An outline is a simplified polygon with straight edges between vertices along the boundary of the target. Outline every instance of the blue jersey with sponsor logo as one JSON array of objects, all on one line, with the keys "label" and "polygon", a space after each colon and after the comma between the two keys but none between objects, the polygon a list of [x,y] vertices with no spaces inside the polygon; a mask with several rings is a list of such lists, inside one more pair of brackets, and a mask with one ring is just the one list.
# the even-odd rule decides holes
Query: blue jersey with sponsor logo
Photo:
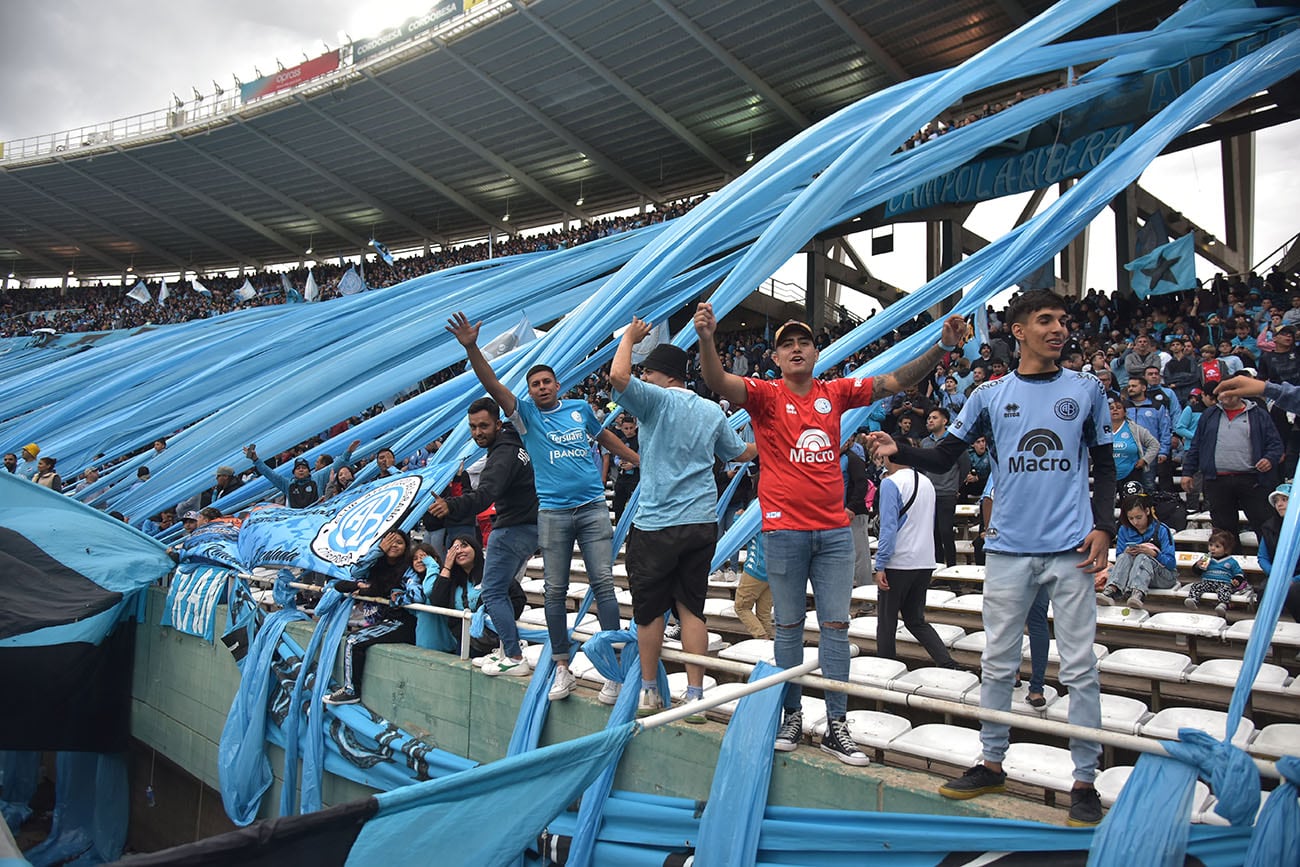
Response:
[{"label": "blue jersey with sponsor logo", "polygon": [[998,487],[985,543],[986,551],[1020,555],[1057,553],[1077,548],[1094,526],[1088,486],[1088,449],[1112,443],[1107,397],[1099,380],[1089,374],[1063,370],[1046,377],[1023,377],[1017,372],[980,385],[973,393],[949,431],[967,442],[986,435]]},{"label": "blue jersey with sponsor logo", "polygon": [[591,441],[601,433],[602,426],[587,402],[573,399],[560,400],[554,408],[543,411],[529,398],[519,399],[511,420],[523,441],[532,463],[539,510],[572,509],[604,498],[604,488],[590,448]]}]

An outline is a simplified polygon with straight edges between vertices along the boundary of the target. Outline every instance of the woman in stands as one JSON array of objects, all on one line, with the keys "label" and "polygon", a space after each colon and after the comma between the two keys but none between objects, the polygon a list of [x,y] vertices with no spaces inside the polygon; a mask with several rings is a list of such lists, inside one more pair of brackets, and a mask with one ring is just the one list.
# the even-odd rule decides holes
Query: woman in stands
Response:
[{"label": "woman in stands", "polygon": [[344,652],[344,686],[324,699],[327,704],[354,704],[360,702],[360,688],[366,652],[371,645],[386,643],[412,643],[415,638],[415,619],[413,613],[402,607],[414,588],[407,585],[415,583],[415,572],[411,568],[410,543],[407,534],[399,529],[384,534],[377,547],[352,568],[352,580],[337,580],[333,588],[344,593],[359,592],[364,596],[389,600],[389,604],[366,602],[363,607],[365,626],[346,638]]},{"label": "woman in stands", "polygon": [[1121,521],[1116,540],[1116,558],[1105,586],[1097,595],[1099,603],[1113,606],[1126,594],[1129,607],[1142,608],[1148,589],[1168,589],[1176,586],[1177,563],[1172,529],[1157,519],[1153,502],[1145,493],[1125,497],[1121,504]]}]

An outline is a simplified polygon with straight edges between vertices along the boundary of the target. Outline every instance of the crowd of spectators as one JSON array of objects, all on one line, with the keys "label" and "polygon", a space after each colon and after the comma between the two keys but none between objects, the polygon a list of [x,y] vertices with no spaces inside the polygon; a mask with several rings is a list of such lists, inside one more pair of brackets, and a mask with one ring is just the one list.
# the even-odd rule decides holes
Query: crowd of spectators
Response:
[{"label": "crowd of spectators", "polygon": [[[200,319],[245,308],[286,303],[281,273],[268,271],[247,275],[225,276],[216,274],[199,278],[201,285],[211,293],[208,297],[195,290],[188,279],[168,286],[167,300],[142,303],[127,297],[133,285],[85,285],[69,287],[66,292],[57,287],[13,289],[0,295],[0,337],[22,336],[42,327],[65,333],[103,331]],[[447,268],[497,257],[565,248],[682,216],[700,199],[684,199],[646,213],[602,218],[568,229],[556,229],[539,234],[512,236],[491,246],[486,242],[432,250],[426,254],[396,258],[391,266],[375,255],[364,266],[364,281],[369,288],[382,288]],[[338,283],[350,266],[318,261],[310,267],[322,300],[339,296]],[[299,295],[305,289],[308,267],[298,267],[284,274]],[[246,301],[235,295],[247,279],[259,294]],[[158,283],[145,284],[155,299],[159,293]]]}]

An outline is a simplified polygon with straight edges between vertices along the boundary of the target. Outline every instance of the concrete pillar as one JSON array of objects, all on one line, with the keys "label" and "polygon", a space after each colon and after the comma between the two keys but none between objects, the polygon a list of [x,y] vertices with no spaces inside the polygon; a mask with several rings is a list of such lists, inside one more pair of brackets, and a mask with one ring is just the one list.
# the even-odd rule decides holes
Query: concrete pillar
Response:
[{"label": "concrete pillar", "polygon": [[1137,208],[1137,188],[1135,184],[1128,187],[1111,202],[1115,215],[1116,264],[1116,293],[1132,293],[1130,277],[1124,265],[1136,258]]},{"label": "concrete pillar", "polygon": [[1225,243],[1228,248],[1237,253],[1248,269],[1253,263],[1254,165],[1255,141],[1253,132],[1225,139],[1220,142],[1226,232]]}]

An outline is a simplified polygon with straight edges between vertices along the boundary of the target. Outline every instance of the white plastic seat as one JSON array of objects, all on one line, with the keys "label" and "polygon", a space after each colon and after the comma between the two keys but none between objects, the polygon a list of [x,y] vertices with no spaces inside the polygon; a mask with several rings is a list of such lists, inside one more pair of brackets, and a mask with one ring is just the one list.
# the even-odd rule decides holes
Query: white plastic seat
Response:
[{"label": "white plastic seat", "polygon": [[[1140,700],[1124,696],[1102,693],[1100,697],[1101,715],[1101,728],[1126,734],[1136,734],[1150,715],[1149,707]],[[1045,716],[1053,721],[1068,722],[1070,695],[1066,694],[1047,706]]]},{"label": "white plastic seat", "polygon": [[944,603],[943,608],[949,610],[982,613],[984,598],[983,593],[971,593],[957,596]]},{"label": "white plastic seat", "polygon": [[581,600],[586,596],[589,586],[587,582],[574,581],[570,581],[566,596],[568,599]]},{"label": "white plastic seat", "polygon": [[1109,606],[1103,605],[1097,607],[1097,621],[1099,625],[1137,626],[1151,616],[1148,612],[1142,609],[1119,605]]},{"label": "white plastic seat", "polygon": [[[1270,642],[1279,645],[1300,647],[1300,623],[1278,621]],[[1237,641],[1248,641],[1256,622],[1253,618],[1235,622],[1228,627],[1223,636],[1226,639]]]},{"label": "white plastic seat", "polygon": [[[952,649],[982,654],[986,646],[986,634],[983,630],[970,633],[951,644]],[[1028,636],[1022,636],[1021,641],[1022,657],[1028,657],[1029,651],[1029,641]]]},{"label": "white plastic seat", "polygon": [[857,587],[854,587],[851,593],[851,599],[858,601],[874,602],[878,601],[879,587],[873,583]]},{"label": "white plastic seat", "polygon": [[1171,651],[1158,650],[1142,648],[1121,648],[1098,662],[1099,670],[1105,673],[1134,675],[1156,679],[1183,682],[1192,664],[1189,656]]},{"label": "white plastic seat", "polygon": [[734,644],[718,653],[719,658],[750,663],[755,663],[762,661],[773,663],[775,658],[774,651],[774,641],[769,639],[748,639]]},{"label": "white plastic seat", "polygon": [[819,618],[815,610],[810,610],[805,613],[804,624],[805,631],[817,631],[819,628]]},{"label": "white plastic seat", "polygon": [[633,606],[633,598],[630,590],[615,587],[615,598],[617,603],[624,606]]},{"label": "white plastic seat", "polygon": [[[546,622],[545,612],[543,608],[536,608],[524,612],[519,618],[520,622],[536,625],[545,626]],[[582,621],[581,627],[588,627],[599,628],[599,622],[596,614],[589,611]],[[569,628],[573,628],[577,616],[576,612],[569,612],[566,616],[566,621]]]},{"label": "white plastic seat", "polygon": [[[956,641],[965,636],[965,630],[960,627],[948,624],[931,624],[943,644],[947,647],[951,647]],[[901,625],[896,634],[896,640],[912,643],[917,643],[915,638],[907,627]]]},{"label": "white plastic seat", "polygon": [[1250,753],[1260,756],[1278,758],[1287,755],[1293,756],[1300,755],[1300,723],[1275,723],[1260,729],[1247,748]]},{"label": "white plastic seat", "polygon": [[976,763],[982,755],[978,729],[938,723],[915,727],[895,738],[889,745],[890,749],[910,755],[961,767],[968,767]]},{"label": "white plastic seat", "polygon": [[[820,726],[824,728],[827,716],[824,699],[803,695],[801,699],[801,709],[803,717],[802,724],[805,735],[817,732]],[[729,716],[733,715],[742,699],[736,699],[717,706],[716,711]]]},{"label": "white plastic seat", "polygon": [[1055,791],[1068,791],[1072,788],[1074,764],[1069,749],[1033,743],[1011,743],[1003,763],[1003,769],[1009,779]]},{"label": "white plastic seat", "polygon": [[[1048,655],[1048,661],[1059,663],[1060,661],[1059,653],[1056,639],[1049,640]],[[1109,655],[1109,649],[1099,643],[1093,643],[1094,656],[1100,661]]]},{"label": "white plastic seat", "polygon": [[[683,671],[668,674],[669,693],[674,700],[684,700],[688,685],[687,674]],[[702,686],[705,693],[717,686],[717,679],[705,673],[702,682]]]},{"label": "white plastic seat", "polygon": [[526,568],[533,570],[540,571],[544,569],[544,561],[541,555],[539,555],[532,557],[527,561]]},{"label": "white plastic seat", "polygon": [[848,711],[847,718],[849,730],[855,741],[861,745],[874,748],[885,748],[900,736],[912,729],[911,723],[903,717],[889,713],[865,710]]},{"label": "white plastic seat", "polygon": [[1227,626],[1226,620],[1222,617],[1213,614],[1185,611],[1187,612],[1162,612],[1152,615],[1141,624],[1141,629],[1185,635],[1194,635],[1202,637],[1218,638]]},{"label": "white plastic seat", "polygon": [[522,581],[520,586],[526,594],[535,594],[540,595],[544,593],[545,587],[545,583],[544,579],[539,578]]},{"label": "white plastic seat", "polygon": [[[1059,691],[1050,684],[1044,684],[1043,691],[1043,696],[1046,702],[1043,708],[1036,708],[1028,704],[1025,700],[1029,690],[1028,679],[1023,678],[1020,686],[1013,689],[1011,706],[1010,711],[1028,716],[1042,716],[1060,697]],[[973,695],[975,703],[978,703],[979,695],[979,690],[973,690],[968,695],[968,700]]]},{"label": "white plastic seat", "polygon": [[959,702],[965,694],[979,686],[979,678],[970,672],[934,667],[925,667],[900,675],[890,685],[890,689],[936,698]]},{"label": "white plastic seat", "polygon": [[573,675],[580,680],[586,680],[601,684],[606,680],[596,669],[593,663],[589,660],[584,652],[578,651],[570,662],[570,670]]},{"label": "white plastic seat", "polygon": [[972,564],[961,564],[943,568],[935,571],[932,576],[934,580],[944,580],[971,583],[982,583],[986,576],[985,566]]},{"label": "white plastic seat", "polygon": [[[708,639],[707,650],[708,653],[718,653],[726,647],[726,643],[720,634],[712,632],[707,632]],[[673,639],[665,638],[662,646],[671,649],[681,650],[682,646],[679,639]]]},{"label": "white plastic seat", "polygon": [[[1109,808],[1114,805],[1123,787],[1128,781],[1134,770],[1134,766],[1115,766],[1100,772],[1097,776],[1094,783],[1103,805]],[[1198,780],[1195,784],[1192,802],[1192,822],[1202,822],[1201,815],[1212,807],[1214,799],[1207,785]]]},{"label": "white plastic seat", "polygon": [[907,672],[907,666],[900,661],[873,656],[860,656],[850,660],[849,681],[873,686],[888,687],[894,679]]},{"label": "white plastic seat", "polygon": [[931,588],[926,590],[926,606],[934,608],[944,607],[949,602],[956,598],[956,594],[951,591]]},{"label": "white plastic seat", "polygon": [[[1171,707],[1157,713],[1141,727],[1140,733],[1145,736],[1174,740],[1178,740],[1178,731],[1182,728],[1192,728],[1199,729],[1216,738],[1222,739],[1226,730],[1227,712],[1189,707]],[[1242,717],[1232,740],[1233,744],[1244,749],[1247,745],[1254,730],[1254,724],[1250,719]]]},{"label": "white plastic seat", "polygon": [[[1190,672],[1187,678],[1189,682],[1211,684],[1234,688],[1241,674],[1242,660],[1230,659],[1212,659],[1203,662]],[[1265,663],[1261,666],[1252,688],[1256,690],[1275,692],[1281,692],[1289,675],[1286,669],[1276,665]]]},{"label": "white plastic seat", "polygon": [[875,641],[877,632],[877,618],[873,616],[854,617],[850,622],[848,629],[848,636],[856,638],[864,638]]},{"label": "white plastic seat", "polygon": [[718,598],[705,598],[702,612],[707,616],[727,616],[726,610],[730,608],[730,616],[734,616],[735,611],[733,600]]}]

